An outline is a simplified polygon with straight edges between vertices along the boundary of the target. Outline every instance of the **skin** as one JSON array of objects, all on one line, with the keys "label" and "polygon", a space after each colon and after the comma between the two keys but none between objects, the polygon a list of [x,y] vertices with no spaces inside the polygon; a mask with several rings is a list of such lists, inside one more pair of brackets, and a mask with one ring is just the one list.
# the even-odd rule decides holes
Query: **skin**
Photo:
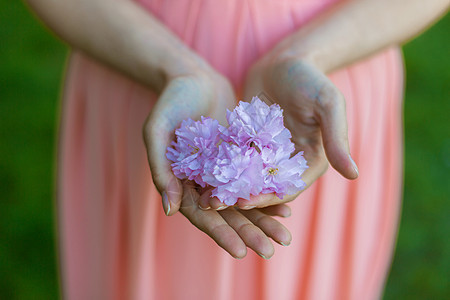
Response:
[{"label": "skin", "polygon": [[[402,43],[421,32],[447,10],[450,2],[446,0],[429,1],[426,5],[421,1],[387,0],[361,0],[357,1],[345,1],[326,12],[314,21],[283,40],[251,67],[247,75],[243,98],[249,102],[253,96],[263,92],[278,103],[284,110],[285,126],[291,131],[297,151],[304,151],[309,167],[302,176],[308,187],[325,172],[329,164],[347,179],[357,179],[359,170],[351,157],[348,141],[345,100],[340,92],[328,78],[326,74],[366,57],[384,48]],[[250,200],[240,199],[236,205],[242,209],[249,209],[285,203],[293,200],[299,196],[300,192],[280,199],[273,194],[253,196]],[[210,199],[210,206],[216,207],[218,199]],[[200,203],[207,208],[209,203]]]},{"label": "skin", "polygon": [[[173,137],[173,131],[184,118],[198,119],[201,115],[213,117],[223,122],[226,108],[232,108],[235,102],[234,93],[229,82],[189,48],[153,16],[132,1],[117,1],[111,6],[109,0],[28,0],[27,2],[44,23],[73,48],[90,56],[142,83],[158,93],[159,98],[143,127],[143,136],[147,147],[149,163],[155,185],[162,195],[164,211],[169,216],[179,211],[198,228],[207,234],[235,258],[245,257],[248,247],[265,258],[272,257],[274,250],[270,239],[287,246],[291,240],[290,232],[272,216],[288,217],[291,209],[283,203],[293,200],[297,194],[281,200],[269,194],[252,197],[250,202],[238,201],[238,207],[226,207],[216,199],[209,197],[208,191],[200,191],[190,183],[178,181],[172,173],[165,152]],[[329,163],[347,179],[357,178],[357,170],[349,155],[345,109],[345,100],[325,75],[334,69],[345,66],[388,46],[398,44],[420,32],[448,8],[448,0],[428,0],[425,6],[421,0],[354,0],[344,2],[285,39],[263,57],[249,70],[245,90],[245,100],[264,91],[285,108],[285,122],[292,132],[294,141],[298,148],[315,155],[307,157],[310,167],[303,177],[309,185],[325,171]]]}]

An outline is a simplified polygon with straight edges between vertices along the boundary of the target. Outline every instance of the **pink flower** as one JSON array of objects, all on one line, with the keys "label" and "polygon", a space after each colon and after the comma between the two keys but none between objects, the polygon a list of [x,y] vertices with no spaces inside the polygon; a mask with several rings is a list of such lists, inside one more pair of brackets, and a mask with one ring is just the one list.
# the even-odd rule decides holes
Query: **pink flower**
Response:
[{"label": "pink flower", "polygon": [[261,193],[275,193],[281,199],[286,195],[292,195],[305,188],[306,185],[301,176],[308,167],[302,152],[297,153],[294,157],[290,158],[290,153],[285,152],[280,147],[276,152],[266,148],[261,151],[261,156],[264,163],[264,168],[262,174],[264,181],[264,187]]},{"label": "pink flower", "polygon": [[262,177],[263,163],[259,153],[253,148],[244,149],[233,144],[223,142],[219,147],[219,151],[215,166],[212,173],[204,177],[205,182],[216,188],[212,192],[212,196],[216,196],[220,201],[228,205],[234,205],[239,198],[249,199],[250,194],[255,195],[259,194],[262,190],[264,182]]},{"label": "pink flower", "polygon": [[201,117],[201,121],[194,121],[190,119],[183,121],[180,128],[175,131],[176,139],[168,149],[167,158],[173,162],[172,169],[175,175],[181,179],[193,180],[202,187],[210,186],[214,188],[211,194],[227,205],[234,205],[239,198],[249,199],[251,195],[257,195],[261,193],[274,193],[282,199],[286,194],[294,194],[307,186],[301,179],[302,174],[308,167],[302,151],[291,158],[295,148],[290,139],[292,134],[284,127],[282,111],[278,105],[267,105],[255,96],[251,103],[241,102],[232,112],[227,111],[228,128],[221,127],[217,120]]},{"label": "pink flower", "polygon": [[293,150],[293,145],[290,140],[291,134],[289,130],[284,127],[283,120],[282,109],[276,104],[271,105],[270,107],[257,97],[254,96],[251,103],[241,101],[237,107],[231,112],[227,110],[227,118],[229,126],[224,133],[224,139],[229,142],[242,146],[255,146],[261,149],[265,147],[276,149],[280,147],[288,147]]},{"label": "pink flower", "polygon": [[202,187],[207,186],[201,177],[208,171],[204,166],[214,166],[211,162],[215,160],[218,152],[218,145],[220,141],[220,133],[219,129],[222,127],[217,121],[210,118],[201,117],[201,121],[195,121],[188,119],[183,121],[180,128],[175,131],[176,138],[176,142],[172,142],[173,148],[169,147],[166,157],[173,162],[172,167],[175,176],[181,179],[186,179],[193,180]]}]

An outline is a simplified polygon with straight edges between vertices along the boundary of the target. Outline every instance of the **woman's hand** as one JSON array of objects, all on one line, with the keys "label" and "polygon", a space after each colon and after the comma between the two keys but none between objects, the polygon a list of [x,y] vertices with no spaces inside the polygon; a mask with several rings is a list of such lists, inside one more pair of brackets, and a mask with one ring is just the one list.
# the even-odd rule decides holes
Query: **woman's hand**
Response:
[{"label": "woman's hand", "polygon": [[161,192],[164,210],[167,215],[173,215],[179,210],[194,225],[207,234],[235,258],[245,257],[248,246],[263,257],[268,258],[272,256],[274,251],[270,238],[281,244],[288,245],[292,239],[288,230],[280,223],[271,217],[275,215],[285,217],[290,216],[290,209],[284,205],[277,206],[262,210],[242,211],[232,208],[219,211],[213,210],[201,210],[198,204],[200,196],[204,199],[209,199],[211,192],[207,190],[200,192],[199,187],[188,181],[181,181],[174,176],[171,167],[171,163],[166,157],[167,148],[174,139],[174,130],[180,125],[181,121],[187,118],[197,119],[202,115],[214,118],[224,124],[227,108],[232,109],[235,105],[235,97],[232,87],[224,77],[211,69],[202,67],[195,69],[191,73],[170,78],[147,120],[144,129],[144,138],[147,146],[149,163],[156,188]]},{"label": "woman's hand", "polygon": [[207,210],[200,209],[199,202],[202,199],[210,199],[211,195],[211,189],[205,191],[199,192],[197,188],[188,182],[183,182],[183,197],[180,212],[191,221],[191,223],[211,237],[217,244],[228,252],[235,258],[243,258],[247,252],[247,246],[263,258],[268,259],[274,254],[274,248],[269,238],[284,246],[290,245],[291,239],[291,234],[283,225],[271,216],[288,217],[291,213],[290,208],[286,205],[282,204],[260,209],[243,210],[233,207],[222,207],[223,209],[215,210],[211,209]]},{"label": "woman's hand", "polygon": [[[348,147],[345,102],[341,94],[325,74],[366,57],[386,47],[400,44],[420,32],[448,10],[449,0],[434,0],[427,2],[427,9],[423,9],[422,1],[418,0],[357,0],[337,3],[314,20],[304,25],[279,43],[252,67],[248,74],[244,94],[245,100],[250,101],[252,97],[264,92],[284,109],[285,124],[291,131],[298,151],[304,151],[309,167],[303,177],[308,186],[325,172],[329,162],[340,173],[346,178],[353,179],[358,176],[358,170],[350,155]],[[250,200],[239,199],[237,206],[243,209],[266,206],[293,200],[298,194],[279,199],[270,193],[265,195],[251,196]],[[209,201],[200,202],[202,206],[215,208],[221,203],[214,197]]]},{"label": "woman's hand", "polygon": [[166,157],[167,149],[175,137],[174,132],[180,125],[182,121],[188,118],[198,119],[202,116],[208,116],[218,120],[223,123],[227,108],[231,108],[235,105],[234,92],[228,80],[210,68],[194,68],[190,73],[180,75],[169,78],[166,85],[147,120],[144,129],[144,138],[147,146],[149,163],[154,182],[163,199],[164,210],[167,215],[172,215],[177,212],[180,206],[183,193],[183,189],[179,181],[174,175],[171,168],[171,163]]},{"label": "woman's hand", "polygon": [[[354,179],[358,177],[358,170],[350,155],[348,139],[345,100],[340,92],[321,70],[308,61],[293,57],[288,57],[268,55],[256,63],[249,71],[244,92],[244,99],[248,101],[254,96],[262,93],[261,98],[266,97],[279,104],[284,111],[284,118],[285,126],[292,132],[292,140],[296,147],[296,151],[303,151],[309,167],[302,176],[308,187],[324,173],[328,166],[328,161],[340,174],[349,179]],[[286,196],[282,199],[277,198],[274,194],[260,195],[248,200],[240,199],[237,204],[240,208],[249,207],[261,207],[288,202],[296,198],[298,194]]]}]

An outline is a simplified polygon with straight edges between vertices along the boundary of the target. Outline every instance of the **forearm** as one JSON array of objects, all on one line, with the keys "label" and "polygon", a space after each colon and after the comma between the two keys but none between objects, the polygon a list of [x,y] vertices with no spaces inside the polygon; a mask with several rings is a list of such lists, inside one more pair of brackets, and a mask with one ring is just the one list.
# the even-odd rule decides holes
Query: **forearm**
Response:
[{"label": "forearm", "polygon": [[351,0],[346,1],[325,14],[321,18],[302,28],[297,32],[285,40],[274,50],[287,57],[301,57],[312,62],[322,70],[328,72],[351,63],[367,56],[386,47],[402,43],[419,33],[445,12],[449,4],[449,0],[432,0],[428,1],[418,0]]},{"label": "forearm", "polygon": [[206,67],[206,63],[154,17],[132,1],[82,0],[26,0],[46,25],[64,40],[73,47],[117,69],[131,77],[147,85],[158,92],[163,88],[168,77],[173,77],[189,72],[194,69]]}]

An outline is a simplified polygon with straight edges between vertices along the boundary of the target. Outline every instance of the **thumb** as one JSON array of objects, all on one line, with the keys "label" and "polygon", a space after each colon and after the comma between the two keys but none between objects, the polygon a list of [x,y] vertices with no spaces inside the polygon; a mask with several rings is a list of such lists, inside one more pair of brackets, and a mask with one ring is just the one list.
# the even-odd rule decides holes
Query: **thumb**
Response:
[{"label": "thumb", "polygon": [[173,139],[173,130],[161,116],[158,116],[152,112],[149,117],[144,127],[144,140],[147,148],[148,160],[154,184],[162,196],[162,203],[165,214],[169,216],[175,214],[181,205],[182,193],[183,195],[181,182],[173,175],[171,168],[171,163],[166,157],[167,148]]},{"label": "thumb", "polygon": [[192,97],[195,101],[189,101],[191,95],[194,94],[186,81],[181,78],[177,78],[168,84],[154,106],[144,126],[143,131],[144,139],[147,149],[148,159],[154,184],[162,196],[162,203],[166,215],[173,215],[179,210],[183,194],[183,190],[181,181],[175,177],[172,171],[171,163],[166,157],[167,150],[174,138],[174,132],[181,122],[189,117],[195,118],[204,113],[204,109],[198,100],[201,97]]},{"label": "thumb", "polygon": [[330,84],[331,85],[321,91],[320,100],[320,107],[318,113],[324,148],[326,156],[332,167],[338,171],[342,175],[348,179],[355,179],[358,177],[359,173],[357,166],[350,154],[348,138],[348,132],[346,112],[345,101],[342,95],[334,85]]}]

